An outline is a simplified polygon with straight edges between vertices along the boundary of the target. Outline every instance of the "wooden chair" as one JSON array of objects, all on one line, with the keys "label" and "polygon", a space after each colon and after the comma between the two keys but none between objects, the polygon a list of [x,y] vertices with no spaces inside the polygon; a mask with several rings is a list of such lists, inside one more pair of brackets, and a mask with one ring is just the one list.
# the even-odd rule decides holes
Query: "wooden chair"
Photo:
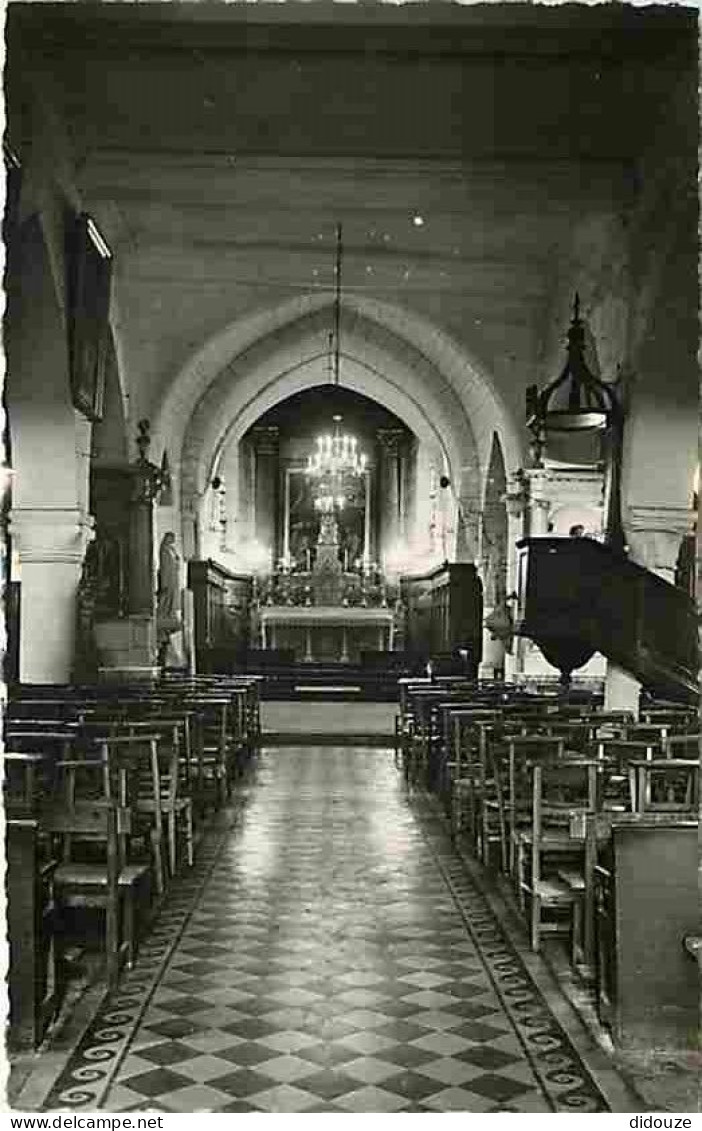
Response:
[{"label": "wooden chair", "polygon": [[701,739],[699,733],[678,733],[669,735],[663,742],[663,753],[666,758],[693,757],[700,751],[700,743]]},{"label": "wooden chair", "polygon": [[[163,851],[164,834],[163,792],[159,754],[160,733],[148,722],[142,727],[132,723],[126,725],[126,733],[120,728],[117,732],[97,740],[103,757],[108,762],[117,781],[117,792],[111,794],[122,807],[131,811],[130,832],[141,830],[150,843],[156,891],[159,896],[165,893],[166,879]],[[120,831],[121,848],[125,850],[125,833]]]},{"label": "wooden chair", "polygon": [[[177,833],[178,823],[183,822],[187,863],[191,868],[194,862],[193,806],[188,783],[190,764],[188,719],[173,717],[159,713],[148,726],[158,726],[157,751],[159,767],[160,813],[166,823],[169,869],[172,877],[177,872]],[[130,734],[135,732],[134,725],[129,725]],[[155,812],[155,804],[149,803],[150,810]]]},{"label": "wooden chair", "polygon": [[224,685],[230,697],[229,735],[228,740],[228,761],[229,783],[230,789],[242,775],[251,752],[251,746],[249,740],[249,688],[245,685],[234,683],[229,678]]},{"label": "wooden chair", "polygon": [[508,817],[509,769],[509,748],[506,743],[499,724],[478,727],[480,734],[479,751],[480,764],[479,779],[480,798],[479,802],[480,816],[479,850],[482,863],[489,868],[493,866],[493,846],[498,845],[500,869],[506,874],[509,869],[509,821]]},{"label": "wooden chair", "polygon": [[194,746],[194,759],[196,779],[196,789],[195,794],[200,812],[204,812],[210,801],[216,810],[225,804],[231,785],[228,763],[229,739],[229,717],[230,705],[228,697],[201,693],[188,695],[183,704],[194,711],[194,725],[192,735]]},{"label": "wooden chair", "polygon": [[699,759],[671,758],[657,758],[650,760],[633,760],[629,766],[630,791],[633,800],[632,811],[639,813],[651,812],[696,813],[699,809]]},{"label": "wooden chair", "polygon": [[640,714],[640,722],[647,724],[662,724],[670,727],[672,732],[680,732],[697,729],[699,718],[698,709],[670,703],[666,705],[646,705],[641,707]]},{"label": "wooden chair", "polygon": [[517,853],[523,834],[530,829],[533,818],[533,792],[529,766],[536,760],[559,761],[565,756],[566,740],[563,736],[524,734],[507,734],[504,739],[502,779],[504,783],[503,790],[503,813],[502,818],[508,850],[508,859],[503,869],[510,874],[517,885]]},{"label": "wooden chair", "polygon": [[450,760],[447,767],[450,777],[451,807],[450,816],[452,837],[456,838],[467,830],[471,852],[477,857],[479,853],[481,802],[485,792],[485,748],[487,729],[497,721],[497,712],[488,710],[452,708],[448,715],[450,731]]},{"label": "wooden chair", "polygon": [[674,730],[672,724],[661,722],[647,724],[643,723],[633,723],[626,727],[626,739],[635,742],[644,742],[653,746],[654,750],[659,753],[662,751],[664,742]]},{"label": "wooden chair", "polygon": [[656,749],[655,743],[650,741],[637,741],[621,739],[605,739],[599,741],[596,746],[597,756],[603,766],[604,773],[601,806],[604,811],[633,811],[635,803],[632,780],[629,768],[633,760],[651,760],[654,756]]},{"label": "wooden chair", "polygon": [[456,760],[456,749],[454,729],[454,720],[457,711],[469,711],[473,708],[460,696],[439,703],[435,709],[435,720],[434,724],[435,734],[433,746],[430,752],[431,765],[429,772],[430,787],[436,791],[448,815],[450,815],[452,803],[453,784],[459,770]]},{"label": "wooden chair", "polygon": [[[42,805],[40,819],[42,829],[61,843],[63,859],[54,869],[53,880],[56,911],[57,980],[61,993],[66,983],[64,953],[67,934],[63,922],[67,908],[91,908],[105,910],[105,949],[108,984],[115,986],[123,961],[131,967],[135,953],[135,927],[134,904],[137,887],[148,877],[148,865],[128,863],[124,857],[121,836],[130,832],[130,811],[104,792],[105,756],[93,761],[83,759],[60,762],[56,768],[60,775],[66,775],[65,790],[59,791]],[[84,796],[82,778],[93,778],[85,793],[97,796]],[[90,846],[89,858],[80,852]]]},{"label": "wooden chair", "polygon": [[[75,767],[84,761],[93,762],[97,757],[102,761],[104,777],[104,796],[131,810],[130,831],[133,836],[141,835],[148,842],[152,857],[156,892],[160,896],[164,894],[166,881],[163,852],[164,830],[163,790],[158,745],[162,735],[149,721],[125,720],[124,715],[112,720],[108,714],[104,719],[87,721],[82,724],[80,740],[74,744]],[[121,851],[126,852],[126,833],[120,832]]]},{"label": "wooden chair", "polygon": [[531,827],[517,832],[516,879],[521,906],[528,914],[531,946],[533,951],[539,951],[543,933],[568,931],[572,937],[580,929],[577,920],[573,923],[573,913],[584,885],[583,844],[571,835],[571,821],[574,814],[592,812],[596,804],[598,764],[595,759],[568,758],[544,759],[527,762],[526,774],[531,783]]}]

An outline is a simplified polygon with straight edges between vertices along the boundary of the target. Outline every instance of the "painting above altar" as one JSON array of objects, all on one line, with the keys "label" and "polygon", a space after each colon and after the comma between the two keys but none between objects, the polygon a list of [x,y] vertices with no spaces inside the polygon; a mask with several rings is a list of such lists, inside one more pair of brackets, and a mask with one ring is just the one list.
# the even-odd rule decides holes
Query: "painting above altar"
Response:
[{"label": "painting above altar", "polygon": [[[285,470],[285,503],[282,566],[295,573],[310,572],[316,567],[320,545],[330,545],[329,530],[323,527],[330,516],[316,507],[313,486],[305,469],[301,467],[290,467]],[[365,513],[370,504],[367,475],[358,480],[355,490],[345,494],[343,506],[333,509],[337,527],[335,553],[343,572],[357,572],[369,558],[365,542]]]}]

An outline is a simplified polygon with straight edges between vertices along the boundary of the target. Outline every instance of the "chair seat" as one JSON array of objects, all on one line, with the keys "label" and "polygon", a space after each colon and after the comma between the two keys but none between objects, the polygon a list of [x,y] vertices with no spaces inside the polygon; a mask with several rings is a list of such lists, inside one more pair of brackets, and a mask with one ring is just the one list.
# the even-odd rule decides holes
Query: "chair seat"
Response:
[{"label": "chair seat", "polygon": [[[566,851],[574,851],[581,847],[581,842],[577,839],[570,836],[568,832],[560,833],[551,832],[542,835],[540,843],[543,850],[549,852],[561,850]],[[515,830],[515,840],[519,843],[529,847],[533,847],[533,836],[530,829]]]},{"label": "chair seat", "polygon": [[568,887],[570,891],[576,894],[584,893],[586,886],[584,877],[580,872],[564,869],[558,872],[559,879]]},{"label": "chair seat", "polygon": [[[190,798],[184,797],[176,797],[173,802],[166,796],[161,797],[159,805],[161,812],[166,813],[172,808],[179,812],[185,810],[190,803]],[[151,813],[155,812],[156,804],[155,799],[151,798],[142,798],[137,800],[135,804],[138,811]]]},{"label": "chair seat", "polygon": [[556,879],[542,879],[537,882],[535,890],[535,894],[540,898],[542,905],[553,907],[554,906],[567,906],[572,904],[574,898],[574,894],[564,882]]},{"label": "chair seat", "polygon": [[483,798],[482,801],[483,808],[492,812],[502,812],[503,808],[498,801],[492,798]]},{"label": "chair seat", "polygon": [[[59,865],[54,875],[55,886],[107,886],[107,874],[105,868],[101,865],[73,863]],[[119,876],[119,887],[130,887],[149,871],[148,865],[136,864],[125,865]]]}]

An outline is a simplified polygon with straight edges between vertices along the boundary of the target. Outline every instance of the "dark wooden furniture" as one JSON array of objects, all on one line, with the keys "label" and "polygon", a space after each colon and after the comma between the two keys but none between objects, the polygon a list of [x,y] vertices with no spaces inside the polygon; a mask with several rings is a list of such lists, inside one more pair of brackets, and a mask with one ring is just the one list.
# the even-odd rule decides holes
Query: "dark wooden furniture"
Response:
[{"label": "dark wooden furniture", "polygon": [[598,868],[599,888],[597,907],[598,992],[601,1018],[611,1024],[614,1038],[622,1047],[694,1049],[699,1043],[699,972],[686,950],[686,938],[700,935],[700,910],[697,873],[698,825],[694,816],[648,813],[620,815],[613,820],[611,858]]},{"label": "dark wooden furniture", "polygon": [[250,634],[250,615],[252,592],[252,577],[245,575],[235,575],[210,559],[188,561],[187,583],[193,594],[196,667],[199,673],[225,672],[245,666]]},{"label": "dark wooden furniture", "polygon": [[71,853],[77,840],[86,837],[93,842],[98,839],[105,844],[105,860],[99,863],[65,860],[56,867],[54,874],[55,915],[58,921],[55,937],[59,989],[65,985],[63,947],[66,936],[61,921],[66,909],[75,907],[105,909],[105,942],[107,977],[110,987],[115,986],[123,961],[131,968],[135,954],[134,905],[136,887],[147,874],[147,866],[127,864],[121,857],[119,843],[121,831],[129,832],[129,812],[110,799],[76,800],[70,803],[56,801],[43,809],[41,820],[46,833],[59,835],[64,841],[64,855]]},{"label": "dark wooden furniture", "polygon": [[405,647],[408,652],[428,658],[449,654],[456,656],[462,649],[467,653],[465,676],[476,679],[478,665],[482,655],[482,628],[483,614],[482,585],[475,566],[467,563],[445,563],[425,575],[407,576],[400,578],[400,592],[406,610]]},{"label": "dark wooden furniture", "polygon": [[44,761],[43,753],[5,753],[3,757],[6,846],[7,935],[9,946],[8,988],[9,994],[9,1018],[8,1041],[11,1048],[36,1048],[41,1043],[49,1026],[56,1017],[60,1003],[56,972],[56,953],[54,943],[54,900],[53,879],[57,861],[48,854],[40,833],[38,813],[38,801],[41,790],[40,778]]},{"label": "dark wooden furniture", "polygon": [[668,698],[691,701],[697,698],[698,645],[695,609],[688,594],[599,542],[586,538],[540,537],[519,541],[519,604],[516,631],[535,640],[549,662],[561,670],[564,681],[597,650],[639,679],[646,687]]},{"label": "dark wooden furniture", "polygon": [[96,525],[96,535],[87,555],[91,574],[93,613],[96,620],[125,615],[128,611],[128,567],[130,548],[130,509],[134,483],[134,473],[127,464],[116,466],[99,466],[92,469],[90,480],[90,502]]}]

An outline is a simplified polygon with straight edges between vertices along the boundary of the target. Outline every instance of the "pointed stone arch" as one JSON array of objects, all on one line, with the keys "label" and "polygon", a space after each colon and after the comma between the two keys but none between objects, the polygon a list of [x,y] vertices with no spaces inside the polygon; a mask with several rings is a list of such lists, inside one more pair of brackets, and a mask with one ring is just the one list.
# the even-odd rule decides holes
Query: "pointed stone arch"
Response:
[{"label": "pointed stone arch", "polygon": [[505,598],[505,592],[508,544],[508,518],[505,497],[507,489],[507,476],[503,451],[499,436],[495,431],[493,437],[484,490],[482,510],[483,520],[481,544],[481,565],[485,590],[485,604],[491,606]]},{"label": "pointed stone arch", "polygon": [[[516,468],[522,458],[517,430],[491,381],[448,334],[408,309],[365,297],[349,296],[343,299],[341,326],[341,383],[378,401],[406,422],[408,427],[440,453],[443,468],[455,484],[465,513],[475,517],[479,512],[493,431],[499,432],[511,465]],[[184,524],[194,519],[222,447],[236,440],[264,412],[285,397],[328,380],[326,362],[333,295],[306,295],[238,320],[204,345],[175,378],[154,415],[155,442],[180,455],[177,468],[177,487]],[[469,541],[477,541],[477,522],[470,518]]]}]

